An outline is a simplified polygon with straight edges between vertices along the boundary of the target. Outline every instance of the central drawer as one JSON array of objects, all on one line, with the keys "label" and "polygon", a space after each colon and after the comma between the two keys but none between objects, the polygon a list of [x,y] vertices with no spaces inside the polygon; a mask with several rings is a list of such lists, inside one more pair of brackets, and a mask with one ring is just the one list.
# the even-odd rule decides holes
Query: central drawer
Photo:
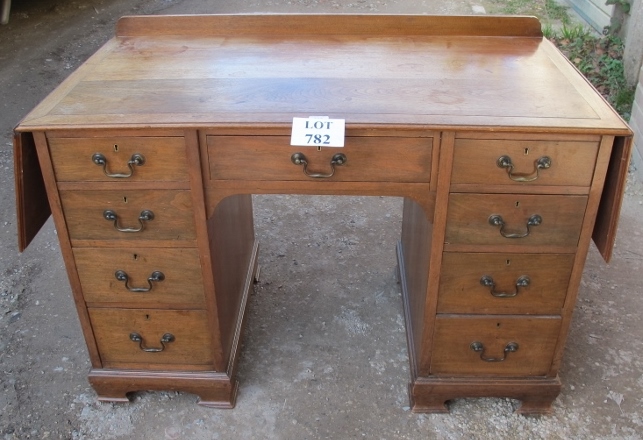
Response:
[{"label": "central drawer", "polygon": [[176,310],[88,308],[91,321],[104,368],[135,368],[142,366],[152,369],[210,369],[213,361],[211,336],[208,327],[207,313],[203,310]]},{"label": "central drawer", "polygon": [[311,180],[304,173],[301,165],[294,164],[291,159],[293,153],[302,153],[306,157],[308,173],[328,174],[332,172],[331,161],[334,155],[340,153],[346,155],[346,162],[340,166],[335,164],[335,173],[330,179],[334,181],[353,181],[376,182],[382,181],[426,183],[430,181],[433,137],[347,137],[343,148],[323,148],[291,146],[289,136],[221,136],[209,135],[207,139],[210,180],[271,180],[275,181],[294,180]]},{"label": "central drawer", "polygon": [[74,239],[113,240],[135,239],[144,240],[195,240],[196,236],[190,191],[178,190],[101,190],[75,191],[60,191],[61,198],[70,237]]},{"label": "central drawer", "polygon": [[89,248],[75,247],[73,251],[85,301],[90,304],[103,306],[112,304],[129,303],[145,304],[145,307],[162,308],[178,304],[204,307],[204,293],[199,255],[196,248]]}]

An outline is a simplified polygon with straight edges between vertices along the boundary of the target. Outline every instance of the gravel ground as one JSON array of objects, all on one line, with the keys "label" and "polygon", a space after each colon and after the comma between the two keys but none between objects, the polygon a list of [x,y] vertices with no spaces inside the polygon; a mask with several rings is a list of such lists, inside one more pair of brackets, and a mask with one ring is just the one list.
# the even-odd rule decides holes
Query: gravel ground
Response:
[{"label": "gravel ground", "polygon": [[406,389],[409,373],[399,289],[395,279],[395,246],[401,222],[401,200],[395,198],[271,196],[255,197],[256,232],[261,244],[261,279],[250,300],[248,325],[239,366],[240,386],[237,408],[231,411],[197,407],[194,395],[170,392],[139,392],[129,405],[100,404],[85,379],[89,365],[53,226],[50,221],[24,254],[16,251],[11,127],[112,35],[115,20],[122,15],[233,12],[350,12],[462,14],[493,12],[503,1],[321,0],[264,1],[200,0],[109,0],[79,1],[29,0],[14,3],[10,25],[0,27],[0,207],[0,436],[5,439],[333,439],[363,438],[384,439],[641,439],[643,430],[643,322],[638,316],[643,307],[641,291],[643,186],[633,178],[628,186],[613,263],[605,265],[594,248],[590,252],[561,373],[564,387],[551,416],[528,418],[512,414],[518,402],[507,399],[458,399],[452,403],[450,415],[416,415],[409,412]]}]

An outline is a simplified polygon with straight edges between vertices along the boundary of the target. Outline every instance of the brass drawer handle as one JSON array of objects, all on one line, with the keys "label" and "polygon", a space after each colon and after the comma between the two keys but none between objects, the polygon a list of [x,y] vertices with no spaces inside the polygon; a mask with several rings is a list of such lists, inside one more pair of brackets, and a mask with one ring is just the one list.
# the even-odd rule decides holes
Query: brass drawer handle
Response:
[{"label": "brass drawer handle", "polygon": [[114,211],[110,210],[105,210],[103,213],[103,217],[109,221],[113,221],[114,228],[120,232],[130,233],[133,232],[141,232],[145,226],[145,222],[150,221],[154,219],[154,213],[149,210],[145,210],[141,212],[138,218],[138,221],[140,225],[138,228],[120,227],[118,224],[118,216]]},{"label": "brass drawer handle", "polygon": [[497,292],[495,289],[496,285],[492,277],[487,275],[481,277],[480,284],[486,287],[490,287],[490,292],[492,296],[500,298],[509,298],[517,296],[521,287],[528,287],[530,284],[530,278],[525,275],[521,276],[516,280],[515,287],[516,287],[514,292]]},{"label": "brass drawer handle", "polygon": [[296,165],[303,165],[303,171],[306,176],[313,178],[328,178],[333,176],[335,172],[335,165],[340,166],[347,162],[347,157],[342,153],[338,153],[334,155],[331,159],[330,164],[331,168],[331,172],[327,174],[317,173],[309,173],[307,169],[308,163],[307,159],[303,153],[297,152],[299,153],[294,153],[291,157],[291,161]]},{"label": "brass drawer handle", "polygon": [[103,154],[99,153],[92,154],[92,161],[97,165],[102,167],[104,173],[107,177],[114,178],[128,178],[132,176],[134,172],[134,166],[140,166],[144,165],[145,161],[144,156],[138,153],[134,153],[131,157],[127,164],[129,169],[129,173],[112,173],[107,170],[107,159]]},{"label": "brass drawer handle", "polygon": [[129,284],[129,276],[125,271],[121,270],[117,270],[115,273],[115,278],[119,281],[125,282],[125,286],[128,291],[135,293],[143,293],[151,291],[153,287],[153,282],[160,282],[164,280],[165,276],[162,272],[158,271],[154,271],[147,279],[149,287],[131,287]]},{"label": "brass drawer handle", "polygon": [[527,237],[530,233],[530,226],[539,226],[542,222],[542,217],[537,214],[533,215],[527,220],[526,227],[526,232],[522,233],[509,233],[504,231],[505,223],[501,216],[495,214],[490,216],[488,220],[490,225],[495,226],[500,226],[499,232],[503,237],[513,239],[518,238],[522,238]]},{"label": "brass drawer handle", "polygon": [[129,335],[131,341],[139,343],[139,347],[142,351],[152,353],[162,352],[167,348],[166,343],[174,342],[175,338],[171,333],[166,333],[162,336],[160,340],[161,346],[160,348],[152,348],[144,346],[144,341],[143,337],[139,334],[134,332]]},{"label": "brass drawer handle", "polygon": [[550,157],[546,156],[542,156],[534,161],[534,170],[531,174],[521,173],[513,173],[513,168],[514,166],[510,157],[505,155],[502,156],[497,159],[497,166],[501,168],[505,168],[510,179],[517,182],[528,182],[535,181],[539,176],[539,171],[542,169],[547,169],[551,167],[552,161]]},{"label": "brass drawer handle", "polygon": [[476,352],[480,352],[480,359],[486,362],[501,362],[506,360],[508,353],[517,351],[519,347],[518,343],[514,342],[510,342],[506,345],[504,349],[504,353],[502,358],[493,358],[485,357],[484,353],[485,349],[482,342],[475,341],[470,344],[470,349]]}]

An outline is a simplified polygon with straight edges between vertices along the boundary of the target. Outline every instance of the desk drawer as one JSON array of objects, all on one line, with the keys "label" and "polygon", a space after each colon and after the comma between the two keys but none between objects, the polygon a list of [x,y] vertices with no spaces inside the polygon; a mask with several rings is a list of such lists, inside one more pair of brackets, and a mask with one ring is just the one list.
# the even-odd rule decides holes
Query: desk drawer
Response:
[{"label": "desk drawer", "polygon": [[134,368],[139,365],[152,369],[203,369],[194,366],[211,366],[213,361],[210,332],[208,328],[207,315],[204,310],[186,310],[120,309],[107,308],[103,309],[89,308],[89,313],[101,358],[104,368]]},{"label": "desk drawer", "polygon": [[532,245],[572,247],[577,245],[587,203],[587,196],[526,195],[494,194],[471,194],[453,193],[449,197],[445,242],[452,244],[496,245]]},{"label": "desk drawer", "polygon": [[[115,191],[109,190],[97,191],[60,191],[63,208],[71,239],[118,240],[130,239],[157,240],[194,240],[196,236],[190,191],[174,190],[131,190]],[[133,230],[137,232],[122,232],[116,228]],[[108,210],[112,214],[105,214]]]},{"label": "desk drawer", "polygon": [[343,148],[322,148],[320,152],[314,147],[290,146],[290,137],[280,136],[207,136],[208,156],[211,180],[259,180],[288,181],[316,180],[303,174],[303,166],[294,164],[291,159],[292,154],[300,152],[306,156],[308,173],[331,174],[331,161],[334,154],[343,153],[347,160],[342,166],[335,166],[335,174],[328,179],[335,181],[357,181],[430,182],[433,137],[347,137]]},{"label": "desk drawer", "polygon": [[500,254],[478,253],[459,253],[445,252],[443,258],[438,300],[438,313],[497,314],[529,314],[556,315],[560,314],[564,303],[574,260],[574,254]]},{"label": "desk drawer", "polygon": [[[595,142],[581,141],[548,141],[455,139],[454,161],[452,179],[452,184],[513,185],[542,185],[590,187],[599,145]],[[500,161],[505,166],[498,166]]]},{"label": "desk drawer", "polygon": [[431,374],[440,375],[479,375],[502,376],[543,376],[549,373],[561,323],[560,317],[508,317],[504,316],[480,317],[458,317],[453,315],[437,316],[435,331],[431,367]]},{"label": "desk drawer", "polygon": [[[48,142],[57,181],[188,181],[188,176],[184,137],[106,137],[104,138],[49,138]],[[102,158],[94,157],[101,154]]]},{"label": "desk drawer", "polygon": [[73,251],[85,301],[89,303],[105,305],[112,303],[130,303],[145,304],[145,307],[164,308],[174,304],[204,306],[204,293],[199,255],[196,248],[74,248]]}]

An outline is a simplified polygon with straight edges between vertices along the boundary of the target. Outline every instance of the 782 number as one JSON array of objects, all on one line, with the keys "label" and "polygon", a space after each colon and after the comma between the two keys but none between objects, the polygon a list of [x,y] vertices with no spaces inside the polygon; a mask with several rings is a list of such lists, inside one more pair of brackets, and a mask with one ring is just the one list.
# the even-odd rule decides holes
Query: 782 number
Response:
[{"label": "782 number", "polygon": [[306,134],[305,136],[307,139],[307,143],[309,144],[313,144],[326,145],[330,144],[330,135],[326,134]]}]

